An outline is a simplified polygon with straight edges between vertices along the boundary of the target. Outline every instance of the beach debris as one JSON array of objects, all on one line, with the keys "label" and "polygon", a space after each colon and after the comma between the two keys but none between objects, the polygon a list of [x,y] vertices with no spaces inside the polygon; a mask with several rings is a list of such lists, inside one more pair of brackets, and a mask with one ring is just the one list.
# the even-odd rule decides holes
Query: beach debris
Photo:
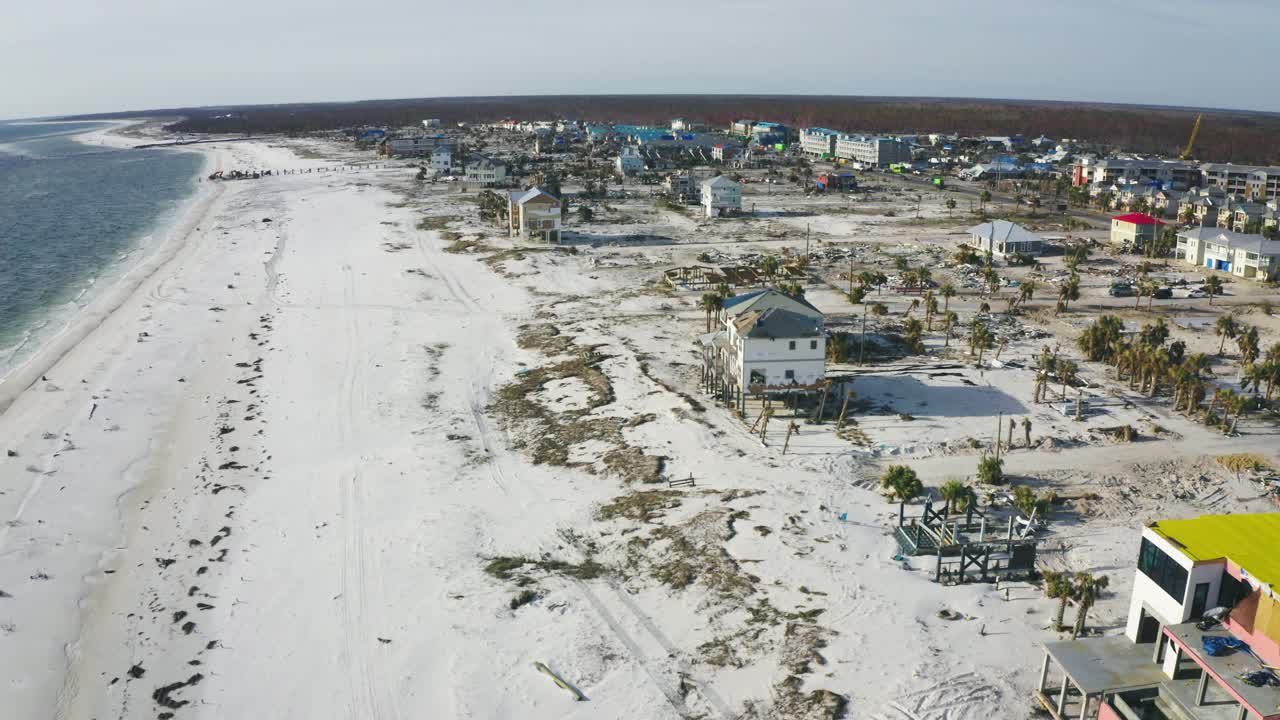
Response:
[{"label": "beach debris", "polygon": [[11,449],[6,451],[6,455],[11,458],[18,457],[18,452],[14,450]]},{"label": "beach debris", "polygon": [[184,634],[191,634],[196,628],[196,623],[192,621],[188,621],[182,625],[181,628]]},{"label": "beach debris", "polygon": [[176,560],[172,558],[155,558],[156,563],[161,569],[165,569],[174,564]]},{"label": "beach debris", "polygon": [[377,639],[380,643],[385,644],[389,644],[393,641],[391,639],[387,638],[378,637]]},{"label": "beach debris", "polygon": [[10,598],[13,596],[12,595],[2,590],[0,590],[0,598]]},{"label": "beach debris", "polygon": [[198,684],[203,678],[202,674],[198,673],[191,676],[185,681],[172,683],[156,689],[153,693],[153,700],[159,705],[172,709],[178,709],[188,704],[191,701],[183,700],[177,700],[172,697],[173,693],[186,687]]},{"label": "beach debris", "polygon": [[139,664],[133,664],[126,673],[132,678],[139,679],[145,675],[146,670]]},{"label": "beach debris", "polygon": [[584,701],[587,699],[583,693],[571,685],[561,677],[541,662],[535,661],[533,664],[535,668],[552,679],[557,685],[571,694],[576,701]]}]

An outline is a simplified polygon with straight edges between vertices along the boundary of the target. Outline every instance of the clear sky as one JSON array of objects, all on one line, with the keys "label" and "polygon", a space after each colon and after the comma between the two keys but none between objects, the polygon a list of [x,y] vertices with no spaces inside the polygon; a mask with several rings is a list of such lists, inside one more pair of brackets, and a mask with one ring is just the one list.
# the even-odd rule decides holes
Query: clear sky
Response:
[{"label": "clear sky", "polygon": [[749,93],[950,96],[1079,100],[1206,106],[1280,111],[1280,93],[1276,92],[1274,48],[1280,23],[1280,2],[1273,0],[688,0],[540,2],[529,0],[384,0],[366,3],[323,0],[221,0],[209,4],[162,0],[57,0],[50,2],[8,1],[0,25],[0,118],[208,105],[441,96],[568,93]]}]

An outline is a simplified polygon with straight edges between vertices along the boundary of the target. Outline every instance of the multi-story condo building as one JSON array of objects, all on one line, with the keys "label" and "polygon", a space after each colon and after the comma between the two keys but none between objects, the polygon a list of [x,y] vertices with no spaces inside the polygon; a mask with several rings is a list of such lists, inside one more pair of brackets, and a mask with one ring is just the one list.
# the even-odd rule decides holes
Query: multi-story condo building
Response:
[{"label": "multi-story condo building", "polygon": [[1060,720],[1280,720],[1280,683],[1275,670],[1280,660],[1280,514],[1241,514],[1159,521],[1143,528],[1125,635],[1044,642],[1045,655],[1035,696],[1051,717]]},{"label": "multi-story condo building", "polygon": [[858,136],[841,134],[836,138],[835,151],[836,157],[866,164],[872,166],[885,166],[897,163],[909,163],[912,158],[910,145],[897,139],[881,137]]},{"label": "multi-story condo building", "polygon": [[1200,184],[1200,171],[1196,166],[1181,162],[1162,160],[1098,159],[1086,157],[1079,160],[1074,167],[1073,182],[1075,186],[1098,184],[1129,183],[1153,183],[1167,184],[1176,189],[1184,189]]},{"label": "multi-story condo building", "polygon": [[505,182],[507,177],[507,168],[504,163],[482,156],[474,156],[464,164],[464,181],[471,184],[477,184],[483,186],[492,186]]},{"label": "multi-story condo building", "polygon": [[1264,201],[1280,197],[1280,167],[1272,166],[1254,166],[1217,163],[1207,163],[1200,167],[1205,185],[1215,186],[1230,194],[1239,194],[1251,200]]},{"label": "multi-story condo building", "polygon": [[837,139],[839,132],[825,128],[816,127],[801,129],[800,138],[801,150],[808,155],[821,158],[829,158],[835,156]]},{"label": "multi-story condo building", "polygon": [[1178,234],[1177,255],[1191,265],[1227,272],[1246,279],[1273,280],[1280,276],[1280,241],[1267,239],[1263,236],[1210,227],[1197,227]]}]

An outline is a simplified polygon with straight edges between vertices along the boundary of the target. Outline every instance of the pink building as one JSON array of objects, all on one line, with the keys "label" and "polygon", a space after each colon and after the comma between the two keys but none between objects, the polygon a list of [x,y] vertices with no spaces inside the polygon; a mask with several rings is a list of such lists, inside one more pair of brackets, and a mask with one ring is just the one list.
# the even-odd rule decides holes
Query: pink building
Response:
[{"label": "pink building", "polygon": [[1251,514],[1159,521],[1143,529],[1128,621],[1124,635],[1048,642],[1035,696],[1054,719],[1145,720],[1280,720],[1280,622],[1280,514]]}]

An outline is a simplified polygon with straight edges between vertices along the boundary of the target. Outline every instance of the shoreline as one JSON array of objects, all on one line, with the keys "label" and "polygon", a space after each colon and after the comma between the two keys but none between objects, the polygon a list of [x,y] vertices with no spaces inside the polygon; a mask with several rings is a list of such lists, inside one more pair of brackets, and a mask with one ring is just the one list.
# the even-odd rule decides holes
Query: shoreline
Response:
[{"label": "shoreline", "polygon": [[[216,148],[190,150],[203,155],[203,161],[192,179],[197,181],[190,195],[176,207],[161,216],[153,227],[133,240],[129,253],[138,257],[127,257],[114,275],[103,284],[101,273],[97,274],[93,283],[83,288],[72,302],[77,303],[87,293],[95,295],[71,312],[57,329],[38,339],[38,345],[21,361],[0,373],[0,418],[19,395],[32,386],[130,297],[143,282],[175,255],[191,234],[213,198],[220,194],[221,186],[199,182],[215,163]],[[115,133],[126,128],[142,125],[147,121],[103,121],[111,125],[76,135],[75,141],[84,145],[128,149],[133,147],[133,142]],[[142,242],[149,236],[157,239],[148,248]],[[56,317],[56,308],[49,308],[49,317]]]}]

